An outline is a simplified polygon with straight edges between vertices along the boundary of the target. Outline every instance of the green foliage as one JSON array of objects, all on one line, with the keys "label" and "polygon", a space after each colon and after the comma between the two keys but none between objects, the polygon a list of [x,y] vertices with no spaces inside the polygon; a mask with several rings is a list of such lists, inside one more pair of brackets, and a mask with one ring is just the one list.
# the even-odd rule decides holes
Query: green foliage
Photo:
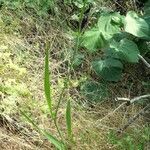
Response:
[{"label": "green foliage", "polygon": [[101,31],[101,32],[105,38],[107,40],[111,39],[113,35],[118,33],[122,30],[120,28],[122,24],[122,16],[118,13],[114,12],[116,13],[112,13],[112,12],[110,13],[104,13],[98,20],[98,30]]},{"label": "green foliage", "polygon": [[102,76],[105,80],[112,81],[118,81],[119,78],[120,80],[122,69],[123,69],[123,65],[122,64],[119,60],[111,58],[107,58],[109,59],[94,61],[92,64],[92,66],[95,71],[97,74],[98,75]]},{"label": "green foliage", "polygon": [[72,63],[73,63],[73,67],[75,68],[81,65],[83,61],[84,57],[84,55],[79,53],[77,54],[76,54],[74,59]]},{"label": "green foliage", "polygon": [[61,142],[51,134],[48,132],[42,129],[40,129],[32,119],[26,115],[27,114],[22,111],[21,112],[21,113],[25,118],[26,118],[28,122],[32,124],[34,127],[35,128],[48,139],[51,143],[55,145],[55,147],[59,149],[60,150],[65,150],[65,148],[62,142]]},{"label": "green foliage", "polygon": [[44,130],[43,133],[44,136],[53,144],[54,144],[57,149],[62,150],[66,150],[65,145],[56,138],[51,134],[48,132]]},{"label": "green foliage", "polygon": [[108,136],[108,139],[111,144],[116,145],[119,149],[126,150],[143,150],[147,147],[146,146],[149,142],[150,135],[149,131],[149,127],[145,127],[141,129],[135,129],[134,128],[133,133],[124,133],[121,138],[117,136],[115,132],[113,131],[110,132]]},{"label": "green foliage", "polygon": [[136,63],[138,62],[138,54],[140,54],[140,53],[136,44],[132,41],[125,38],[123,39],[119,42],[114,41],[110,43],[110,48],[112,49],[110,49],[113,54],[117,56],[117,58],[118,58],[127,62]]},{"label": "green foliage", "polygon": [[146,39],[150,39],[150,27],[148,23],[147,23],[145,19],[139,17],[135,12],[131,11],[129,12],[128,12],[125,18],[125,31],[137,37]]},{"label": "green foliage", "polygon": [[28,9],[26,8],[31,9],[35,12],[33,13],[35,13],[40,16],[47,15],[49,11],[52,14],[54,14],[55,10],[56,7],[55,6],[54,8],[55,4],[54,0],[1,0],[1,2],[2,6],[6,6],[8,9],[17,10]]},{"label": "green foliage", "polygon": [[116,12],[112,12],[102,13],[95,27],[86,31],[85,32],[82,37],[82,45],[86,48],[88,52],[93,53],[97,52],[98,50],[103,49],[104,53],[104,57],[103,58],[99,58],[99,60],[92,63],[92,67],[96,73],[96,74],[109,81],[116,81],[120,80],[124,62],[125,63],[138,63],[139,59],[139,55],[142,53],[143,55],[143,51],[142,47],[138,46],[138,41],[143,40],[147,46],[147,41],[149,41],[150,39],[150,24],[148,24],[146,19],[143,18],[143,16],[138,16],[135,12],[131,11],[129,11],[126,16],[123,16]]},{"label": "green foliage", "polygon": [[103,36],[102,34],[98,29],[94,28],[90,30],[84,33],[86,34],[83,35],[83,39],[84,39],[82,43],[87,49],[89,53],[90,52],[93,53],[94,52],[103,47],[105,47],[103,46],[107,43],[104,41],[106,41]]},{"label": "green foliage", "polygon": [[71,104],[69,99],[67,103],[66,114],[66,123],[67,127],[68,137],[70,139],[72,139],[72,128],[71,115]]},{"label": "green foliage", "polygon": [[87,5],[94,2],[94,0],[65,0],[63,1],[67,4],[73,4],[80,9],[82,9],[86,3],[86,5]]},{"label": "green foliage", "polygon": [[[52,135],[52,134],[44,130],[39,128],[35,122],[22,111],[21,112],[22,114],[28,121],[30,123],[42,134],[54,145],[55,145],[56,148],[60,150],[65,150],[66,148],[65,142],[63,138],[60,130],[58,126],[57,120],[58,110],[60,107],[61,100],[64,93],[64,91],[67,87],[67,85],[69,81],[69,78],[67,82],[63,87],[63,89],[58,100],[58,104],[57,104],[55,112],[53,111],[52,104],[52,93],[51,89],[52,89],[50,81],[51,81],[51,75],[49,71],[49,45],[50,44],[46,43],[45,56],[45,64],[44,81],[44,90],[47,103],[52,120],[53,121],[58,134],[61,140],[60,140]],[[70,100],[68,100],[66,110],[66,119],[67,131],[69,139],[70,140],[72,141],[72,128],[71,111],[71,104]]]}]

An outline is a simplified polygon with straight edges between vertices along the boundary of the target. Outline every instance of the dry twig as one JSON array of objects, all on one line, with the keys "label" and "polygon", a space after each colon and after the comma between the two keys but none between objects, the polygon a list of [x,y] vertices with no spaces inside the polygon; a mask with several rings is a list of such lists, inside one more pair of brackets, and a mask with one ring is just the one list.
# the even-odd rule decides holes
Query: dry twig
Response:
[{"label": "dry twig", "polygon": [[126,98],[119,98],[121,97],[116,98],[116,101],[126,101],[127,103],[127,105],[133,104],[135,102],[140,101],[146,98],[149,98],[150,96],[150,94],[146,94],[148,95],[144,95],[136,97],[132,99]]}]

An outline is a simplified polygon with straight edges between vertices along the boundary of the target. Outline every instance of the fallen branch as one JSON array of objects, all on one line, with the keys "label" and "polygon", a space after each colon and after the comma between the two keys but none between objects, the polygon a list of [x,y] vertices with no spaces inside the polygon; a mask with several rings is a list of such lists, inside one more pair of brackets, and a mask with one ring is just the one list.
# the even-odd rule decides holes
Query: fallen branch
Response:
[{"label": "fallen branch", "polygon": [[150,68],[150,64],[146,61],[144,57],[139,54],[140,55],[138,55],[142,62],[149,68]]},{"label": "fallen branch", "polygon": [[126,101],[128,106],[129,105],[130,105],[134,103],[135,102],[140,101],[146,98],[149,98],[150,96],[150,94],[146,94],[148,95],[144,95],[136,97],[132,99],[126,98],[118,98],[120,97],[116,98],[116,101]]},{"label": "fallen branch", "polygon": [[130,100],[130,104],[131,104],[142,99],[144,99],[150,97],[150,94],[146,95],[144,95],[142,96],[136,97]]}]

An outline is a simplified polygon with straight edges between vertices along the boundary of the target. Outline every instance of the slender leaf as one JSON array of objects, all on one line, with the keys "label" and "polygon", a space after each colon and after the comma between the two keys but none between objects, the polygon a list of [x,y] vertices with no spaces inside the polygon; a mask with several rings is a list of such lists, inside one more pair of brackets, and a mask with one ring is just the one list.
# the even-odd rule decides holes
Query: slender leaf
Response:
[{"label": "slender leaf", "polygon": [[26,113],[20,110],[21,114],[25,117],[27,121],[33,125],[33,127],[37,129],[40,133],[42,133],[41,130],[34,122],[30,117],[26,115]]},{"label": "slender leaf", "polygon": [[45,95],[47,102],[51,115],[52,117],[53,115],[52,108],[52,104],[51,89],[50,79],[49,70],[49,52],[48,47],[46,47],[46,51],[45,62],[45,67],[44,82],[44,87]]},{"label": "slender leaf", "polygon": [[51,143],[55,145],[55,147],[59,149],[60,150],[65,150],[66,149],[63,143],[61,142],[56,138],[49,133],[47,131],[43,130],[43,134]]},{"label": "slender leaf", "polygon": [[43,134],[53,145],[56,145],[54,146],[60,150],[65,150],[65,147],[63,143],[61,142],[51,134],[46,131],[39,128],[30,117],[29,117],[22,111],[21,110],[21,114],[26,118],[28,122],[32,124],[34,127],[35,128],[41,133],[39,134]]},{"label": "slender leaf", "polygon": [[67,128],[68,136],[71,140],[72,136],[72,128],[71,115],[71,104],[69,99],[67,103],[66,114],[66,122]]}]

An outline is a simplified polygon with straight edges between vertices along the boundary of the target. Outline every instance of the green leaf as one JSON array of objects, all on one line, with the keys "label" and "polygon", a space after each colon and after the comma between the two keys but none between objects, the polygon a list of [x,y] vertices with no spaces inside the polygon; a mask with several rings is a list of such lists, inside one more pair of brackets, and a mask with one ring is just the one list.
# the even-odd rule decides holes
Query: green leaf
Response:
[{"label": "green leaf", "polygon": [[44,81],[44,87],[45,95],[47,102],[47,104],[49,108],[51,115],[53,118],[52,105],[51,90],[50,78],[49,71],[49,52],[48,47],[46,47],[46,51],[45,62],[45,66]]},{"label": "green leaf", "polygon": [[63,143],[61,142],[56,138],[49,133],[47,131],[43,130],[43,135],[54,145],[56,145],[54,146],[60,150],[65,150],[66,149]]},{"label": "green leaf", "polygon": [[35,122],[34,124],[34,122],[31,118],[27,116],[25,112],[21,111],[20,111],[22,115],[26,118],[28,122],[32,124],[34,128],[35,128],[41,133],[39,134],[43,134],[51,143],[55,145],[55,147],[56,147],[60,150],[65,150],[65,147],[63,143],[61,142],[51,134],[44,130],[39,128],[36,124]]},{"label": "green leaf", "polygon": [[104,14],[99,18],[98,23],[99,30],[101,31],[104,36],[104,38],[108,40],[112,38],[113,35],[119,33],[121,31],[120,27],[121,27],[123,20],[121,19],[123,19],[121,15],[118,13],[106,13]]},{"label": "green leaf", "polygon": [[101,48],[105,46],[107,42],[105,40],[103,36],[99,30],[99,29],[94,28],[90,30],[85,32],[83,36],[83,38],[82,45],[86,48],[87,48],[88,51],[91,52],[91,53],[96,51]]},{"label": "green leaf", "polygon": [[20,110],[21,113],[25,118],[28,122],[32,124],[34,128],[35,128],[41,133],[42,133],[41,130],[32,119],[28,116],[27,115],[26,113]]},{"label": "green leaf", "polygon": [[94,61],[92,64],[93,69],[95,70],[96,74],[101,76],[103,78],[108,81],[118,81],[121,77],[121,75],[123,67],[122,63],[119,60],[111,58],[106,58],[108,59],[102,60]]},{"label": "green leaf", "polygon": [[66,121],[68,136],[70,140],[72,137],[72,128],[71,115],[71,104],[69,99],[67,103],[66,114]]},{"label": "green leaf", "polygon": [[137,63],[139,59],[138,54],[140,54],[140,53],[136,44],[132,41],[124,38],[125,39],[123,39],[119,42],[113,41],[112,43],[111,41],[110,48],[112,49],[109,49],[113,52],[111,53],[116,56],[116,55],[118,56],[114,58],[118,58],[125,61],[133,63]]},{"label": "green leaf", "polygon": [[146,17],[150,17],[150,0],[149,0],[145,3],[144,10],[144,16]]},{"label": "green leaf", "polygon": [[147,24],[146,20],[143,19],[138,16],[135,12],[131,11],[129,11],[126,16],[125,19],[125,31],[131,34],[140,38],[149,39],[150,39],[150,27],[148,23]]},{"label": "green leaf", "polygon": [[143,17],[148,24],[150,28],[150,0],[148,0],[144,7],[144,16]]}]

